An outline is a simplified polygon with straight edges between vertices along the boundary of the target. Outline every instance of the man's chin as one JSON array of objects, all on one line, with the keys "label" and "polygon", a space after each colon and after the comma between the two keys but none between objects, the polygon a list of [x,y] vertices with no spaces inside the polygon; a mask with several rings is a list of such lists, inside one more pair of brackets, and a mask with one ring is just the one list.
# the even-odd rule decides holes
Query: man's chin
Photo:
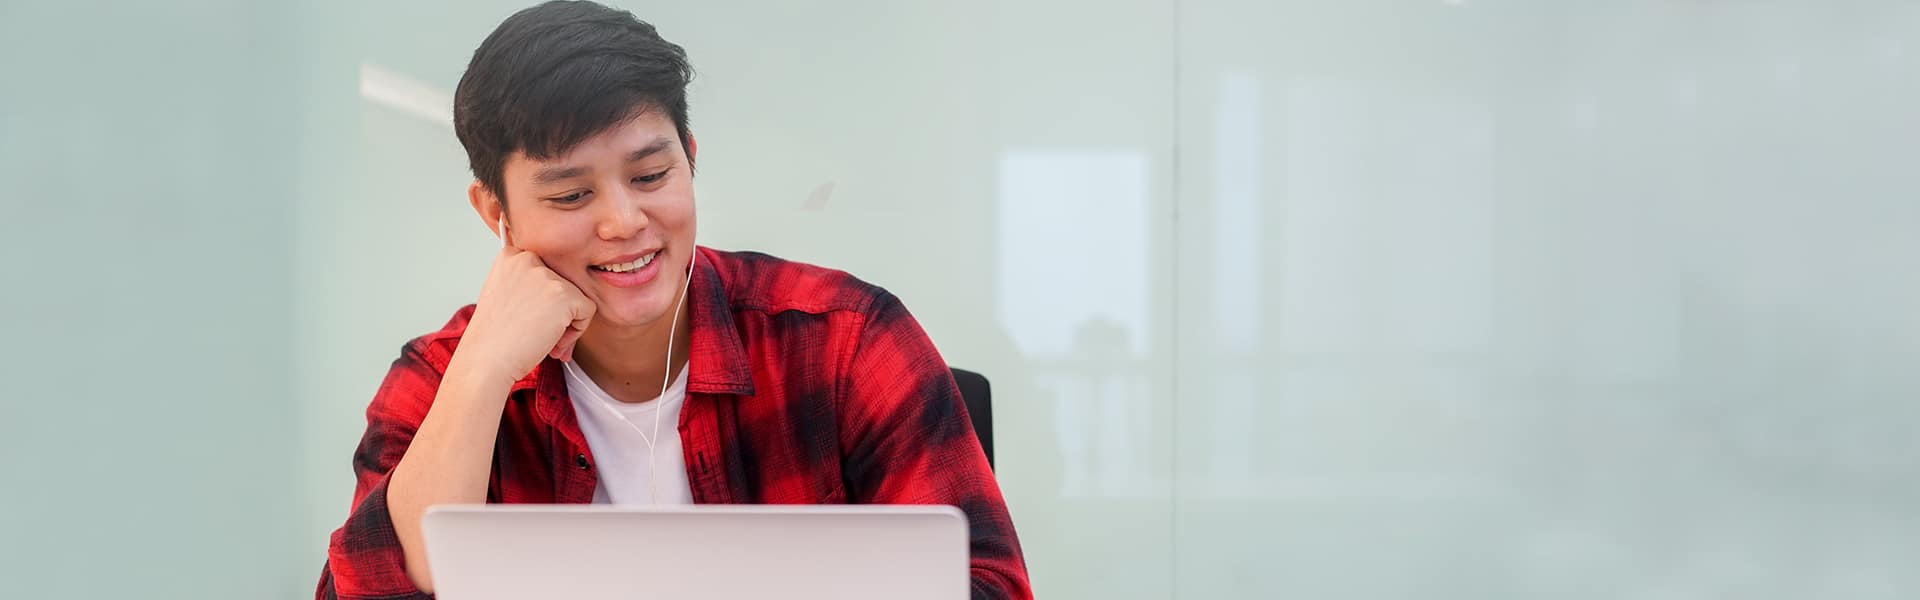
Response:
[{"label": "man's chin", "polygon": [[597,306],[596,323],[623,328],[647,327],[659,323],[661,319],[669,314],[665,308],[648,303],[648,305],[635,305],[611,306],[605,302]]}]

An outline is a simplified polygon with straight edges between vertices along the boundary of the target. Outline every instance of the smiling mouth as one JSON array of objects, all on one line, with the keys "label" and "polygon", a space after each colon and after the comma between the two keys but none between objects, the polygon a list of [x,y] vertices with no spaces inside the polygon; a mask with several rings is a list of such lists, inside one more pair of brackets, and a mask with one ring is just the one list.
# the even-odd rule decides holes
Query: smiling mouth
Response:
[{"label": "smiling mouth", "polygon": [[591,269],[600,271],[616,273],[623,273],[637,270],[646,266],[652,262],[657,256],[660,251],[656,250],[630,262],[614,264],[598,265],[594,265],[590,266]]}]

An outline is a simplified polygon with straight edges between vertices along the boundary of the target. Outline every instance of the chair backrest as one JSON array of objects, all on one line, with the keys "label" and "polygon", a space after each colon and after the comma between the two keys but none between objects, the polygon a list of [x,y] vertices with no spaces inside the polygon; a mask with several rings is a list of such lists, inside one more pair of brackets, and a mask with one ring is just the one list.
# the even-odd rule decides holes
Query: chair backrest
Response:
[{"label": "chair backrest", "polygon": [[982,374],[957,368],[951,368],[952,374],[962,396],[977,438],[985,453],[991,467],[994,463],[994,450],[992,428],[991,389],[988,381]]}]

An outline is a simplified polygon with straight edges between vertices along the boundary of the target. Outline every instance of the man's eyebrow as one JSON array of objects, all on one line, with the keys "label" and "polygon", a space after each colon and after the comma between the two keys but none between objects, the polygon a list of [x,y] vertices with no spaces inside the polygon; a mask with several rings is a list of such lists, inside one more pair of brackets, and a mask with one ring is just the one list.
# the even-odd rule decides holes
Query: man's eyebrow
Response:
[{"label": "man's eyebrow", "polygon": [[630,153],[627,158],[628,162],[633,162],[641,160],[669,148],[672,142],[667,138],[656,138],[656,139],[647,145]]},{"label": "man's eyebrow", "polygon": [[576,177],[584,173],[585,167],[551,167],[543,169],[535,173],[532,180],[535,185],[542,185]]},{"label": "man's eyebrow", "polygon": [[[576,177],[585,173],[586,169],[582,167],[574,167],[554,166],[537,171],[533,176],[532,181],[535,185],[542,185]],[[671,147],[671,140],[663,137],[657,139],[643,147],[632,152],[627,157],[627,162],[636,162],[663,151]]]}]

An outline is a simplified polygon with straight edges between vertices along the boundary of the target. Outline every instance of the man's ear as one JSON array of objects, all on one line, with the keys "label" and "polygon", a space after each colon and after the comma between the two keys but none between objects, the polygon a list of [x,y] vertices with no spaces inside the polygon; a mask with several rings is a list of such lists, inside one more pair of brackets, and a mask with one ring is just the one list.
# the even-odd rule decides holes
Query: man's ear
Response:
[{"label": "man's ear", "polygon": [[500,227],[504,212],[502,204],[494,193],[479,181],[475,179],[470,185],[468,191],[471,205],[486,226],[499,238],[502,234]]},{"label": "man's ear", "polygon": [[687,135],[686,153],[691,165],[694,161],[697,154],[697,140],[693,134],[690,131]]}]

